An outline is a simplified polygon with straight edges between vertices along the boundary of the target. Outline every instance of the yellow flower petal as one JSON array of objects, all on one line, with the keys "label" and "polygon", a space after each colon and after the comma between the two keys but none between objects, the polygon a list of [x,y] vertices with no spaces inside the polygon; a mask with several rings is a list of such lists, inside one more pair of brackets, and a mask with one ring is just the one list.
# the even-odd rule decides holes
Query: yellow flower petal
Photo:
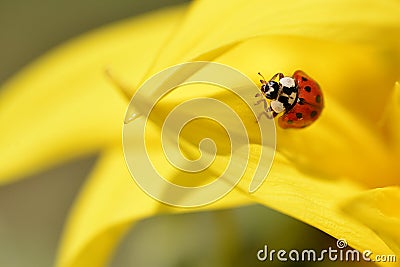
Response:
[{"label": "yellow flower petal", "polygon": [[[361,123],[368,123],[367,127],[376,127],[386,106],[394,85],[400,74],[400,61],[396,59],[396,51],[392,51],[392,58],[388,59],[382,50],[388,49],[384,46],[378,46],[368,43],[361,44],[341,43],[301,37],[285,36],[264,36],[245,40],[213,60],[235,67],[256,81],[260,80],[257,71],[262,72],[267,79],[277,72],[282,72],[286,75],[292,75],[295,70],[300,69],[305,71],[319,83],[324,93],[328,94],[359,118]],[[325,103],[329,105],[329,100]]]},{"label": "yellow flower petal", "polygon": [[[395,183],[397,179],[391,143],[386,143],[380,134],[377,123],[387,103],[391,90],[400,70],[400,50],[399,39],[395,36],[400,36],[400,3],[393,1],[369,1],[367,5],[358,1],[296,1],[296,3],[275,2],[265,3],[238,1],[212,3],[205,1],[197,2],[167,45],[154,66],[153,71],[183,60],[199,59],[206,60],[216,60],[236,67],[252,77],[256,76],[256,71],[267,69],[272,73],[283,70],[288,74],[300,67],[312,73],[321,84],[323,89],[343,106],[331,105],[327,95],[327,108],[331,113],[325,117],[328,127],[322,132],[304,130],[302,134],[286,131],[279,132],[281,150],[289,150],[295,161],[300,161],[302,166],[313,167],[317,159],[325,161],[315,167],[329,175],[345,175],[371,186],[383,186]],[[264,35],[258,45],[246,45],[251,37]],[[361,149],[356,158],[348,151],[355,144]],[[353,114],[348,120],[341,111],[345,107]],[[224,60],[231,50],[237,50],[231,60]],[[304,139],[316,143],[310,151]],[[313,157],[300,156],[304,151],[314,153]],[[386,172],[385,179],[378,178],[382,171]],[[321,157],[327,150],[332,151],[328,156]],[[376,165],[374,169],[363,168],[372,164]],[[259,11],[261,6],[268,6],[267,10]],[[193,29],[197,29],[195,34],[189,34]],[[332,140],[342,145],[335,146]],[[327,122],[334,119],[335,123]],[[243,45],[242,49],[235,48]],[[364,133],[360,138],[359,132]]]},{"label": "yellow flower petal", "polygon": [[392,148],[396,153],[398,159],[400,156],[400,127],[398,127],[398,123],[400,120],[400,83],[397,82],[393,90],[389,100],[383,108],[383,113],[379,122],[378,121],[378,126],[382,134],[384,140],[386,140],[390,144]]},{"label": "yellow flower petal", "polygon": [[[256,201],[275,208],[284,213],[288,214],[308,223],[338,238],[346,237],[350,245],[361,250],[373,247],[375,251],[382,253],[391,253],[391,251],[383,241],[367,227],[346,216],[340,209],[340,203],[346,199],[352,197],[362,191],[361,187],[344,181],[316,179],[307,174],[294,169],[292,165],[282,159],[276,162],[269,178],[266,183],[253,197]],[[330,149],[336,149],[332,156],[339,154],[336,147],[330,142],[328,133],[334,128],[341,127],[334,137],[346,142],[339,148],[344,152],[348,152],[349,146],[345,145],[360,138],[359,133],[362,133],[361,140],[369,142],[371,146],[361,149],[367,149],[367,153],[361,153],[372,157],[371,162],[385,154],[385,150],[376,154],[369,152],[382,150],[380,141],[365,129],[365,125],[359,123],[350,113],[332,99],[330,110],[331,114],[326,121],[325,127],[319,132],[323,138],[320,142],[331,146],[319,152],[324,153]],[[253,75],[254,62],[258,62],[260,69],[262,63],[269,59],[274,50],[256,60],[256,53],[262,45],[258,44],[254,46],[248,45],[246,51],[256,51],[255,53],[245,52],[239,48],[237,54],[233,48],[232,53],[237,61],[228,61],[229,55],[226,50],[221,50],[226,53],[217,59],[222,62],[227,62],[243,70],[248,70],[248,74]],[[85,234],[86,242],[77,241],[91,245],[82,248],[73,262],[85,262],[86,254],[89,260],[92,252],[105,245],[102,237],[104,231],[123,231],[126,224],[110,221],[103,218],[98,221],[106,221],[101,227],[108,230],[93,230],[92,237]],[[69,229],[80,229],[78,233],[73,230],[66,236],[81,236],[87,227],[80,220],[92,221],[87,219],[79,212],[71,219],[78,222]],[[117,220],[128,222],[136,220],[141,217],[136,215],[140,210],[126,212],[125,219]],[[189,147],[185,146],[186,153],[193,156],[198,150],[196,141],[192,139],[193,145]],[[308,134],[291,133],[294,136],[299,135],[298,140],[305,136],[307,141],[316,137],[315,131]],[[348,55],[357,58],[354,54],[361,46],[354,45],[349,47]],[[339,170],[344,176],[351,166],[341,169],[334,165],[329,171]],[[349,155],[336,165],[344,163],[354,164],[354,159]],[[343,136],[342,132],[348,134],[349,128],[356,129],[355,136]],[[86,210],[94,209],[94,204],[86,206],[82,200],[78,206],[82,206]],[[173,180],[177,175],[172,175],[172,171],[167,171],[162,167],[168,178]],[[371,63],[366,69],[372,74],[377,68]],[[84,192],[83,199],[97,199],[91,195]],[[336,47],[332,45],[328,46],[342,52],[347,46]],[[314,44],[308,40],[303,41],[317,48],[323,41]],[[249,55],[248,66],[242,62],[236,63]],[[240,187],[243,192],[247,191],[248,185],[243,183]],[[357,161],[361,167],[367,161],[363,158]],[[364,50],[359,50],[360,55],[370,48],[364,46]],[[279,40],[274,46],[278,46],[285,42]],[[279,62],[285,67],[288,60]],[[350,125],[339,123],[342,119]],[[320,171],[329,164],[322,164]],[[310,66],[317,70],[318,66],[314,66],[309,62]],[[164,114],[165,112],[154,110],[158,114]],[[249,41],[242,45],[246,46],[252,42]],[[308,151],[303,146],[300,151]],[[152,210],[151,205],[147,205],[148,209]],[[136,200],[135,204],[144,202]],[[118,207],[123,204],[113,204]],[[326,158],[328,162],[333,158]],[[157,121],[163,118],[156,117]],[[293,144],[288,142],[287,147]],[[155,152],[151,155],[160,155]],[[335,172],[330,175],[339,175]],[[73,256],[75,253],[66,253]],[[178,102],[184,98],[179,97]],[[263,44],[268,43],[263,39]],[[115,239],[120,237],[116,234]],[[217,164],[216,169],[221,166]],[[91,185],[92,188],[99,187]],[[301,62],[301,58],[296,60]],[[345,77],[340,77],[344,81]],[[119,190],[117,194],[122,194]],[[104,236],[109,236],[106,232]]]},{"label": "yellow flower petal", "polygon": [[62,267],[77,266],[104,266],[118,244],[121,237],[133,222],[160,212],[191,212],[203,209],[216,209],[236,206],[248,203],[249,198],[296,218],[322,230],[338,238],[345,237],[349,245],[361,251],[365,249],[371,249],[377,254],[394,254],[380,238],[380,237],[367,227],[341,211],[341,204],[362,192],[362,188],[344,180],[339,182],[314,178],[295,170],[289,162],[279,155],[265,184],[253,195],[247,195],[249,176],[245,176],[239,187],[222,199],[214,204],[197,209],[179,209],[160,204],[141,191],[132,180],[128,172],[124,167],[125,163],[120,149],[114,149],[105,153],[82,192],[69,219],[60,252],[57,266]]},{"label": "yellow flower petal", "polygon": [[264,186],[254,194],[253,198],[259,202],[307,223],[339,239],[344,237],[350,246],[357,249],[361,252],[366,249],[370,249],[379,254],[389,254],[393,253],[384,241],[367,226],[356,220],[341,210],[341,204],[348,199],[353,197],[364,189],[345,180],[338,181],[319,179],[305,174],[291,167],[291,163],[285,160],[278,155],[270,174]]},{"label": "yellow flower petal", "polygon": [[[354,218],[374,231],[381,239],[385,241],[388,247],[400,258],[400,209],[399,205],[400,201],[400,187],[389,187],[387,188],[381,188],[369,190],[358,195],[353,198],[348,200],[348,202],[344,204],[344,210],[349,216]],[[380,252],[376,252],[371,248],[374,255],[380,254],[385,255]]]},{"label": "yellow flower petal", "polygon": [[[397,247],[393,247],[392,243],[388,243],[386,237],[375,232],[374,228],[360,220],[356,220],[350,215],[342,210],[343,203],[356,203],[355,197],[365,192],[365,188],[345,177],[341,179],[327,179],[323,177],[319,177],[313,172],[296,169],[291,160],[285,159],[279,152],[275,158],[271,171],[263,185],[253,194],[248,194],[248,188],[257,165],[256,160],[250,160],[243,179],[235,189],[240,191],[251,199],[311,225],[339,239],[345,239],[351,247],[358,249],[361,253],[365,250],[371,250],[374,254],[387,255],[392,255]],[[193,154],[197,149],[196,144],[182,148],[188,155]],[[389,221],[391,217],[384,214],[376,225],[387,226],[385,219]],[[225,167],[220,163],[216,162],[210,168],[216,173]],[[252,156],[257,155],[258,145],[251,145]],[[394,210],[398,202],[396,198],[392,198],[386,202],[391,202]],[[390,229],[392,234],[398,229],[396,221]],[[232,163],[238,165],[246,162],[247,157]],[[216,143],[221,140],[215,138]],[[206,131],[201,132],[206,135]]]},{"label": "yellow flower petal", "polygon": [[[139,220],[153,215],[157,213],[172,212],[187,212],[197,210],[236,207],[251,202],[247,197],[237,192],[232,192],[224,199],[209,206],[196,209],[179,209],[164,205],[154,200],[144,193],[133,181],[127,169],[121,148],[114,148],[105,153],[91,175],[75,205],[67,225],[57,263],[58,267],[69,267],[104,266],[114,250],[121,237],[132,223]],[[159,154],[159,159],[164,156]]]},{"label": "yellow flower petal", "polygon": [[110,27],[98,31],[65,45],[37,61],[6,84],[1,91],[0,104],[0,160],[8,163],[0,168],[0,182],[3,183],[67,159],[86,153],[92,152],[110,144],[120,141],[123,117],[126,106],[126,99],[116,92],[113,85],[104,74],[107,67],[132,86],[140,81],[165,40],[185,9],[183,6],[177,8],[156,12],[151,15],[116,24]]},{"label": "yellow flower petal", "polygon": [[[156,62],[154,72],[172,64],[197,58],[207,51],[231,45],[253,37],[262,35],[273,36],[277,35],[306,37],[333,41],[361,43],[369,43],[380,46],[384,45],[399,52],[400,42],[398,37],[400,33],[400,2],[392,0],[388,1],[332,0],[327,1],[307,0],[302,0],[294,2],[289,0],[279,1],[213,1],[209,0],[195,2],[179,28],[175,32],[174,37],[166,45]],[[214,58],[201,58],[205,60],[211,60]]]},{"label": "yellow flower petal", "polygon": [[[262,186],[253,194],[249,194],[248,189],[258,163],[256,159],[260,149],[253,136],[250,147],[252,159],[242,158],[236,158],[230,159],[231,155],[217,154],[221,157],[226,157],[225,161],[215,161],[209,168],[218,174],[225,168],[227,162],[233,160],[232,165],[239,165],[249,162],[242,180],[235,189],[240,191],[255,201],[298,219],[319,229],[337,238],[345,238],[349,245],[361,251],[370,249],[379,254],[389,254],[393,253],[383,239],[369,228],[342,211],[342,204],[365,190],[361,183],[351,182],[352,177],[346,177],[344,172],[341,178],[331,174],[336,179],[327,179],[321,170],[310,169],[301,169],[305,164],[296,164],[293,158],[286,159],[281,153],[277,153],[270,173]],[[189,130],[187,137],[182,133],[180,137],[190,141],[181,148],[186,155],[195,155],[198,150],[196,139],[191,136],[201,129],[202,139],[210,136],[205,123]],[[371,145],[378,149],[378,145],[372,143],[377,141],[370,137],[368,131],[361,128],[356,131],[361,136],[357,138],[371,139]],[[338,106],[335,110],[340,111],[343,119],[348,121],[352,117],[342,107]],[[218,135],[212,139],[218,144],[223,143],[225,136]],[[233,106],[233,100],[225,95],[224,102]],[[252,124],[251,118],[243,118],[244,123]],[[315,132],[326,134],[327,129],[323,128]],[[315,133],[309,137],[300,135],[310,140],[309,145]],[[348,140],[338,135],[341,141],[346,143]],[[350,160],[353,164],[357,163],[354,159],[344,158]],[[168,113],[158,111],[158,115]],[[349,151],[349,146],[345,147],[344,151]],[[338,151],[333,151],[332,155],[337,155]],[[329,144],[328,140],[320,141]],[[253,133],[250,126],[249,133]],[[160,160],[153,160],[156,164]],[[334,146],[327,147],[333,150]],[[325,154],[330,150],[324,150]],[[328,123],[324,127],[329,127]],[[342,130],[347,133],[347,129]],[[360,159],[360,164],[364,163]],[[217,94],[216,98],[221,97]]]},{"label": "yellow flower petal", "polygon": [[[392,141],[382,134],[378,121],[384,110],[366,109],[367,103],[375,103],[379,106],[388,106],[386,97],[378,96],[373,92],[378,89],[390,93],[397,74],[392,72],[391,65],[383,63],[379,52],[374,52],[370,45],[338,44],[301,38],[285,37],[278,36],[253,38],[238,45],[216,58],[215,61],[234,67],[256,80],[257,76],[257,71],[261,70],[265,76],[275,74],[278,70],[290,75],[298,68],[305,70],[320,83],[323,90],[325,101],[325,108],[322,115],[314,125],[301,131],[277,129],[277,150],[290,158],[292,164],[306,172],[313,172],[320,177],[331,179],[337,177],[345,177],[371,187],[392,185],[398,183],[397,159]],[[330,68],[322,68],[320,64],[327,64],[316,62],[314,58],[322,58],[330,63]],[[229,101],[229,95],[211,95],[224,102]],[[378,85],[370,82],[370,76],[378,77],[383,82]],[[352,104],[347,103],[346,96],[353,97],[361,102]],[[355,76],[354,81],[349,82],[349,73],[352,69],[357,70],[351,74]],[[308,48],[298,53],[297,46]],[[390,121],[396,121],[392,115]],[[343,56],[338,59],[337,54]],[[366,64],[366,57],[370,63]]]}]

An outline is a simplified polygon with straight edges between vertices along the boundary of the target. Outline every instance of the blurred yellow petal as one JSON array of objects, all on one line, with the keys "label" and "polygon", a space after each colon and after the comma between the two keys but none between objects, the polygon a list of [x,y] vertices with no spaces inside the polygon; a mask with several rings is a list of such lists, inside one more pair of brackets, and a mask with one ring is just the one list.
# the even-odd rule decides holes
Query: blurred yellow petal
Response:
[{"label": "blurred yellow petal", "polygon": [[115,90],[114,86],[105,75],[106,67],[117,74],[131,85],[138,83],[151,63],[186,7],[178,7],[157,12],[151,15],[116,24],[80,38],[57,49],[31,65],[6,84],[1,91],[0,100],[0,123],[1,127],[0,138],[0,160],[8,163],[0,168],[0,181],[3,183],[67,159],[98,150],[103,147],[119,141],[124,113],[126,106],[126,99]]},{"label": "blurred yellow petal", "polygon": [[[379,188],[366,191],[361,193],[348,201],[344,206],[344,210],[349,216],[354,218],[374,231],[391,249],[395,253],[397,257],[400,257],[400,209],[399,205],[400,201],[400,187],[388,187],[386,188]],[[372,252],[376,255],[382,253]]]},{"label": "blurred yellow petal", "polygon": [[[370,229],[362,223],[355,220],[341,210],[341,203],[358,195],[364,189],[345,180],[339,181],[318,179],[295,170],[290,162],[278,155],[267,181],[254,195],[248,195],[249,176],[245,176],[238,188],[219,201],[209,206],[195,209],[185,209],[173,208],[162,204],[152,199],[137,187],[130,176],[129,172],[124,168],[125,163],[120,149],[113,149],[105,153],[90,177],[75,205],[66,228],[57,266],[61,267],[78,266],[104,266],[117,246],[120,239],[129,228],[133,222],[161,212],[191,212],[204,209],[208,210],[239,206],[248,203],[250,199],[277,210],[307,223],[338,238],[345,237],[349,245],[359,250],[370,249],[376,254],[393,254],[382,239]],[[254,169],[254,162],[250,162],[249,170]],[[222,166],[214,166],[215,170]],[[164,157],[159,153],[158,158]]]},{"label": "blurred yellow petal", "polygon": [[[198,210],[237,207],[251,202],[246,196],[237,192],[233,192],[220,201],[208,206],[196,209],[180,209],[160,204],[144,193],[133,181],[127,169],[121,148],[114,148],[105,152],[83,189],[73,209],[67,225],[58,259],[57,266],[62,267],[69,267],[104,266],[114,250],[121,237],[132,223],[139,220],[153,215],[157,213],[172,212],[186,212]],[[162,158],[163,154],[157,157]]]},{"label": "blurred yellow petal", "polygon": [[400,127],[397,125],[400,120],[400,83],[397,82],[391,94],[389,99],[386,104],[383,108],[383,113],[381,119],[378,123],[379,128],[382,133],[383,139],[390,143],[392,148],[396,153],[397,157],[400,157]]},{"label": "blurred yellow petal", "polygon": [[[292,1],[288,0],[280,1],[214,1],[208,0],[194,2],[188,14],[175,32],[174,37],[166,45],[157,60],[156,70],[160,70],[170,65],[196,58],[208,51],[240,42],[250,38],[263,35],[272,36],[276,35],[305,37],[326,40],[334,42],[370,43],[379,46],[385,45],[389,48],[398,50],[400,46],[400,41],[398,37],[400,33],[400,2],[393,0],[382,1],[342,0],[332,0],[326,1],[310,0]],[[212,58],[201,58],[205,60],[212,60]]]},{"label": "blurred yellow petal", "polygon": [[355,184],[345,180],[335,181],[315,178],[292,168],[290,161],[285,160],[278,155],[270,174],[264,186],[259,189],[254,195],[253,198],[260,203],[275,209],[307,223],[339,239],[344,237],[350,246],[357,249],[361,252],[366,249],[370,249],[377,254],[393,254],[393,252],[383,240],[367,226],[356,220],[341,210],[341,204],[348,199],[353,197],[364,190]]},{"label": "blurred yellow petal", "polygon": [[[138,220],[145,216],[149,216],[155,212],[155,207],[157,203],[150,198],[138,189],[131,178],[129,173],[125,167],[125,163],[120,149],[115,149],[107,152],[103,155],[95,168],[89,178],[76,202],[66,228],[59,257],[57,266],[101,266],[108,258],[112,248],[114,247],[121,236],[129,226],[129,220]],[[129,219],[128,214],[131,215]]]},{"label": "blurred yellow petal", "polygon": [[[342,203],[354,203],[354,198],[366,190],[365,188],[345,177],[341,179],[330,179],[314,172],[309,172],[297,169],[291,160],[285,159],[279,152],[275,158],[272,169],[262,187],[253,194],[249,194],[248,190],[254,171],[257,167],[257,160],[250,160],[243,179],[235,189],[240,191],[251,199],[255,201],[284,213],[313,226],[339,239],[345,239],[349,245],[361,251],[370,250],[375,254],[386,255],[393,255],[394,248],[387,242],[386,238],[374,232],[372,228],[361,221],[356,220],[350,215],[342,211]],[[189,131],[185,138],[192,141],[192,145],[186,145],[182,148],[187,155],[195,155],[198,148]],[[217,174],[225,167],[222,161],[215,161],[210,168]],[[258,153],[259,145],[251,145],[252,157]],[[192,129],[192,136],[198,129],[207,129],[206,122],[202,125]],[[246,157],[233,162],[234,165],[240,165],[247,161]],[[224,137],[218,136],[212,139],[218,144],[223,142]],[[209,133],[205,130],[201,132],[203,138],[209,137]],[[392,199],[393,205],[397,205],[398,201]],[[225,162],[229,162],[229,154]],[[153,159],[157,164],[160,160]]]}]

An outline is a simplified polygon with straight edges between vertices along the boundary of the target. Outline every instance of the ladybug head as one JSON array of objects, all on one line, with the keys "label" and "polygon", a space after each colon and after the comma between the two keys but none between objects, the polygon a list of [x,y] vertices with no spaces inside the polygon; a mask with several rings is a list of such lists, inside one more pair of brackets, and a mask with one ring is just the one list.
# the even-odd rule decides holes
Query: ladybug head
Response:
[{"label": "ladybug head", "polygon": [[271,99],[277,99],[279,90],[279,83],[274,81],[270,81],[267,83],[262,85],[261,90],[264,93],[266,98]]}]

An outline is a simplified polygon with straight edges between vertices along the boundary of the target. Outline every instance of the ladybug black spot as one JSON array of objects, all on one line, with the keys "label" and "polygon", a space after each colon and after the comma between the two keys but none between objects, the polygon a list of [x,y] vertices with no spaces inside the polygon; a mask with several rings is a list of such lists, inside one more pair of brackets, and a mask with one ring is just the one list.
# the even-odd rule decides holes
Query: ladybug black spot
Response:
[{"label": "ladybug black spot", "polygon": [[305,86],[304,90],[305,88],[305,91],[310,92],[311,92],[311,87],[309,86]]},{"label": "ladybug black spot", "polygon": [[306,77],[302,76],[302,81],[308,81],[308,79]]},{"label": "ladybug black spot", "polygon": [[315,100],[316,100],[317,103],[320,103],[321,101],[321,96],[319,95],[317,95]]},{"label": "ladybug black spot", "polygon": [[316,112],[315,110],[311,112],[310,115],[311,118],[315,117],[317,114],[317,110]]},{"label": "ladybug black spot", "polygon": [[287,122],[288,124],[292,124],[294,122],[292,120],[288,120]]},{"label": "ladybug black spot", "polygon": [[296,113],[296,117],[299,119],[303,117],[302,113]]}]

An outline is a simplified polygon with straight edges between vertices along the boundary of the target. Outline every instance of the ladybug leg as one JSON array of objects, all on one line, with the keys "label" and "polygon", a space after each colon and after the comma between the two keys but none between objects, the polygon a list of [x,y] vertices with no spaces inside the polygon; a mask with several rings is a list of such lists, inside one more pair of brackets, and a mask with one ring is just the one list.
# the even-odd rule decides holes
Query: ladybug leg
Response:
[{"label": "ladybug leg", "polygon": [[255,105],[259,105],[260,103],[264,103],[264,107],[265,106],[267,102],[265,98],[259,93],[258,92],[255,96],[255,97],[259,97],[260,99],[253,104]]},{"label": "ladybug leg", "polygon": [[269,104],[263,96],[263,98],[257,101],[254,105],[259,105],[260,103],[264,103],[264,111],[257,115],[257,121],[259,121],[264,114],[268,119],[271,119],[273,118],[278,114],[276,113],[275,112],[274,113]]},{"label": "ladybug leg", "polygon": [[268,118],[266,119],[272,119],[276,117],[277,113],[273,112],[272,113],[271,115],[271,111],[265,111],[263,112],[259,114],[258,114],[257,118],[257,122],[260,121],[262,116],[264,115]]}]

